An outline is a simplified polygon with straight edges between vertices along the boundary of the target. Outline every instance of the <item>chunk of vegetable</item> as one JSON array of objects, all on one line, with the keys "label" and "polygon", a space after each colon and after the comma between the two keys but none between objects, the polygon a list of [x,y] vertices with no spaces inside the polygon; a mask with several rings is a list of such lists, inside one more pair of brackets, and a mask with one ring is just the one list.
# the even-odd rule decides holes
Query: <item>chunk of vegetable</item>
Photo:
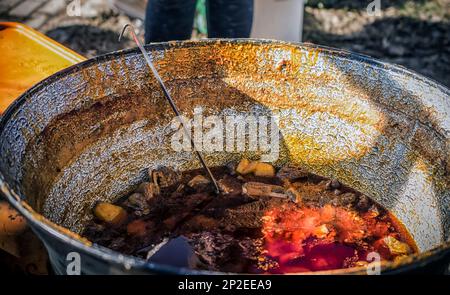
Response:
[{"label": "chunk of vegetable", "polygon": [[252,173],[256,176],[268,177],[272,177],[275,176],[275,171],[274,167],[270,164],[257,161],[251,161],[251,162],[247,159],[243,158],[240,162],[237,167],[236,170],[239,174],[244,175]]},{"label": "chunk of vegetable", "polygon": [[249,174],[254,172],[258,163],[257,161],[251,161],[248,166],[244,169],[243,174]]},{"label": "chunk of vegetable", "polygon": [[241,160],[236,169],[236,171],[240,174],[245,175],[254,172],[255,169],[258,162],[254,161],[252,161],[250,162],[247,158],[246,160],[245,158]]},{"label": "chunk of vegetable", "polygon": [[275,175],[275,168],[270,164],[266,163],[258,162],[254,170],[254,174],[255,176],[270,177],[274,177]]},{"label": "chunk of vegetable", "polygon": [[389,250],[391,254],[396,256],[399,255],[405,255],[411,253],[411,249],[408,244],[405,243],[397,240],[397,239],[391,236],[386,236],[383,240],[385,244]]},{"label": "chunk of vegetable", "polygon": [[123,223],[126,219],[127,215],[126,211],[122,208],[118,206],[105,202],[98,202],[94,209],[94,214],[99,220],[103,221],[112,225],[119,225]]},{"label": "chunk of vegetable", "polygon": [[250,161],[249,160],[244,158],[244,159],[241,160],[236,168],[236,172],[240,173],[238,174],[243,174],[243,171],[244,173],[246,167],[250,164]]}]

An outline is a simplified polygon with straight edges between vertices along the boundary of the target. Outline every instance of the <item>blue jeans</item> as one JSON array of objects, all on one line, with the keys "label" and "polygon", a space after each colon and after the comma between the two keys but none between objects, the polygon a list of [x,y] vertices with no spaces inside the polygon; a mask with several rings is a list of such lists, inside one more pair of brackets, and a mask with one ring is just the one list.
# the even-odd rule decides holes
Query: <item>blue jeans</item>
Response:
[{"label": "blue jeans", "polygon": [[[191,37],[195,12],[196,0],[149,0],[146,11],[145,30],[145,39],[146,43],[174,40],[185,40]],[[248,38],[251,30],[253,14],[253,0],[206,0],[207,24],[208,38]]]}]

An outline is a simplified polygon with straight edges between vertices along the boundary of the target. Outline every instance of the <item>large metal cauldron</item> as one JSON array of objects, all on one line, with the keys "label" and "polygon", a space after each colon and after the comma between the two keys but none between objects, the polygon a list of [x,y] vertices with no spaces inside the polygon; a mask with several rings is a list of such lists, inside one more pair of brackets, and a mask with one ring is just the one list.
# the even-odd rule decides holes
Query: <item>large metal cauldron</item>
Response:
[{"label": "large metal cauldron", "polygon": [[[147,46],[179,107],[186,115],[191,116],[195,106],[203,106],[205,115],[246,113],[278,115],[282,138],[279,164],[289,161],[299,164],[317,174],[337,178],[368,195],[393,212],[407,226],[422,253],[396,263],[386,263],[383,267],[384,272],[419,270],[435,265],[443,266],[448,259],[450,246],[450,91],[445,87],[405,69],[339,50],[308,45],[256,40],[208,41],[153,44]],[[156,265],[91,244],[77,235],[89,219],[92,206],[97,200],[110,200],[129,191],[144,178],[144,168],[167,164],[176,168],[198,167],[198,163],[191,153],[175,153],[170,146],[170,136],[173,132],[169,127],[172,115],[140,53],[134,49],[110,54],[86,61],[53,75],[24,94],[7,110],[0,123],[0,162],[2,194],[27,218],[31,227],[45,243],[56,273],[65,273],[67,253],[76,251],[81,255],[82,271],[86,273],[151,273],[158,272],[193,273],[189,270]],[[218,165],[230,160],[240,158],[242,153],[207,153],[207,163]],[[346,273],[364,273],[364,269],[348,269]]]}]

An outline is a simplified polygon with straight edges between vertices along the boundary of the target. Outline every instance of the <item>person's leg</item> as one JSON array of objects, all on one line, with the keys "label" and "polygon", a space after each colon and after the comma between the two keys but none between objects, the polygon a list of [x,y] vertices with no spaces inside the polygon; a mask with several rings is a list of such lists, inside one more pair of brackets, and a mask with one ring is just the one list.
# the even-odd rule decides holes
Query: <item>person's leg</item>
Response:
[{"label": "person's leg", "polygon": [[147,5],[145,21],[145,43],[174,40],[182,40],[189,39],[191,36],[195,12],[196,0],[149,0]]},{"label": "person's leg", "polygon": [[250,35],[253,17],[253,0],[206,0],[207,16],[207,21],[208,37],[213,38],[248,38]]}]

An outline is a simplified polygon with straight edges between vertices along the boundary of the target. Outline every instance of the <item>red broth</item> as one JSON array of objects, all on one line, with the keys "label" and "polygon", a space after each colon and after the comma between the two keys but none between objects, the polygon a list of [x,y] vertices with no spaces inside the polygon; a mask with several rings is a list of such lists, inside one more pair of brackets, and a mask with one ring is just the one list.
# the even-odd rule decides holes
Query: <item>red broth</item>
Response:
[{"label": "red broth", "polygon": [[289,205],[267,211],[264,217],[262,230],[264,237],[264,245],[256,267],[250,269],[250,272],[279,274],[329,270],[367,265],[369,261],[367,257],[368,253],[373,252],[379,254],[381,260],[392,260],[400,256],[392,255],[385,241],[386,237],[392,238],[401,243],[404,248],[409,248],[409,253],[416,252],[417,248],[403,227],[391,214],[385,213],[384,215],[370,210],[363,213],[347,208],[328,205],[315,208],[297,208]]}]

